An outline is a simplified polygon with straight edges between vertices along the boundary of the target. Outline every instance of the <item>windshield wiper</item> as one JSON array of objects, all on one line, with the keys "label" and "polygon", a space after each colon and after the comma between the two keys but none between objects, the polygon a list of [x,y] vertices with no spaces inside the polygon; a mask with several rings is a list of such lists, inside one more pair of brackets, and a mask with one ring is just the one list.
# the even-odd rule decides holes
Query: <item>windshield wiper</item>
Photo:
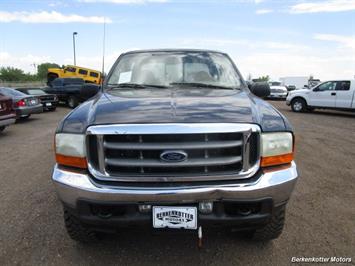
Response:
[{"label": "windshield wiper", "polygon": [[119,83],[121,84],[116,84],[113,86],[112,86],[113,84],[108,84],[109,86],[111,85],[112,87],[109,87],[109,91],[110,90],[118,88],[133,88],[138,89],[153,88],[168,88],[168,87],[163,85],[147,84],[128,83]]},{"label": "windshield wiper", "polygon": [[173,82],[175,83],[170,83],[170,85],[186,86],[191,87],[208,88],[226,89],[228,89],[233,90],[238,88],[236,88],[223,86],[217,85],[207,84],[203,83],[189,82]]}]

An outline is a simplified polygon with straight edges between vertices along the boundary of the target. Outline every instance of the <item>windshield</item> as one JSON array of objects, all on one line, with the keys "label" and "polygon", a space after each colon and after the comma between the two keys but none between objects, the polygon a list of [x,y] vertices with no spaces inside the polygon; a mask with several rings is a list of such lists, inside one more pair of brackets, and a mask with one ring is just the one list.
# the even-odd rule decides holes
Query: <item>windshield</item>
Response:
[{"label": "windshield", "polygon": [[162,86],[178,85],[191,84],[191,86],[206,85],[220,87],[239,88],[241,83],[239,76],[228,57],[222,54],[214,52],[141,52],[124,55],[113,70],[107,82],[108,85],[133,84],[145,85]]},{"label": "windshield", "polygon": [[0,88],[0,92],[8,96],[27,96],[27,95],[21,92],[14,89],[6,88]]},{"label": "windshield", "polygon": [[47,94],[42,90],[38,89],[29,89],[28,92],[28,94],[33,95],[43,95]]}]

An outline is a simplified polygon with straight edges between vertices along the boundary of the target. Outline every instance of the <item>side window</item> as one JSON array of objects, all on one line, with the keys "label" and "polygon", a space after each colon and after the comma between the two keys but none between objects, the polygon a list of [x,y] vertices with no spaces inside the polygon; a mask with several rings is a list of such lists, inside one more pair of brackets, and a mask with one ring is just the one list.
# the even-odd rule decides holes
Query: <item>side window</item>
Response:
[{"label": "side window", "polygon": [[69,72],[76,72],[76,68],[74,67],[67,67],[65,70]]},{"label": "side window", "polygon": [[78,73],[82,75],[87,75],[88,73],[88,71],[83,69],[79,69]]},{"label": "side window", "polygon": [[326,82],[318,86],[317,89],[319,91],[326,91],[335,90],[335,89],[337,82],[336,82],[328,81],[330,82]]},{"label": "side window", "polygon": [[339,91],[345,91],[350,90],[350,81],[338,81],[337,84],[336,90]]},{"label": "side window", "polygon": [[98,78],[98,73],[94,72],[90,72],[90,76],[96,78]]}]

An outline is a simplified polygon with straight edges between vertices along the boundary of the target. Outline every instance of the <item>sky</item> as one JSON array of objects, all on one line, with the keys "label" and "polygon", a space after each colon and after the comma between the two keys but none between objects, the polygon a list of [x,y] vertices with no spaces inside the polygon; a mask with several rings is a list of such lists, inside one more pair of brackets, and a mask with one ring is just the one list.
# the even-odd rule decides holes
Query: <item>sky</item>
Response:
[{"label": "sky", "polygon": [[0,66],[11,66],[21,68],[27,72],[34,73],[36,64],[47,62],[54,62],[61,65],[73,64],[73,50],[72,33],[77,31],[76,42],[77,65],[102,70],[103,38],[103,22],[106,21],[105,71],[106,73],[120,54],[128,50],[159,48],[204,48],[227,52],[246,79],[250,74],[253,78],[268,74],[273,79],[288,76],[313,76],[322,80],[342,78],[355,78],[355,0],[213,0],[73,0],[69,1],[59,0],[0,0]]}]

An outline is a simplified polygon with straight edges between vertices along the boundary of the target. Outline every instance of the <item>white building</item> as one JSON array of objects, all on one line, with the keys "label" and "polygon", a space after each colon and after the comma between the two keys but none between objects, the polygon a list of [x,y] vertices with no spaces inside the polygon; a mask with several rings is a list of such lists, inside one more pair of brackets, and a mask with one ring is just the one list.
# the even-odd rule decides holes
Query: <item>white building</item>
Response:
[{"label": "white building", "polygon": [[292,85],[296,86],[297,89],[301,89],[306,85],[308,86],[309,77],[305,76],[295,76],[291,77],[292,76],[288,77],[281,77],[280,80],[284,86]]}]

